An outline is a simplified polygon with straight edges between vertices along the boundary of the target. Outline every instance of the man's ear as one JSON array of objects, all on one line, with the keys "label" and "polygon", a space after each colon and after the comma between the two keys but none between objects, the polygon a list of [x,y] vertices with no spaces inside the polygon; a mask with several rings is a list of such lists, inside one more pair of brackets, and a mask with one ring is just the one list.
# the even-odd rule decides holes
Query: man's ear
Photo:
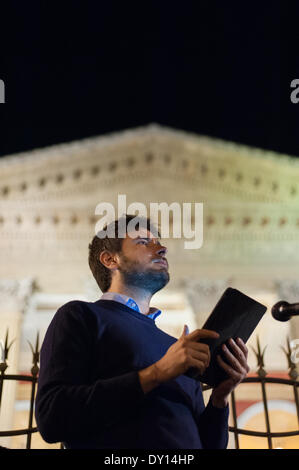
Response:
[{"label": "man's ear", "polygon": [[117,269],[119,264],[119,259],[116,253],[112,253],[107,250],[105,250],[101,252],[99,258],[100,262],[107,268],[113,270]]}]

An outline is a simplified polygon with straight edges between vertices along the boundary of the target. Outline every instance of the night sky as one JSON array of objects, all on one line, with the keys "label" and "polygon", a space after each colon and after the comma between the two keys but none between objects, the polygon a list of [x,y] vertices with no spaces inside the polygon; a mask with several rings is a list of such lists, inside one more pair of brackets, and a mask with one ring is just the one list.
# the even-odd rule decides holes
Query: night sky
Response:
[{"label": "night sky", "polygon": [[7,13],[1,19],[2,29],[0,77],[5,82],[6,104],[0,104],[1,133],[0,156],[8,154],[130,128],[154,122],[167,126],[292,155],[299,156],[299,104],[293,104],[290,99],[292,79],[299,78],[298,18],[299,4],[291,1],[236,2],[224,1],[141,1],[137,2],[115,1],[78,2],[74,0],[53,8],[53,2],[37,1],[10,1]]}]

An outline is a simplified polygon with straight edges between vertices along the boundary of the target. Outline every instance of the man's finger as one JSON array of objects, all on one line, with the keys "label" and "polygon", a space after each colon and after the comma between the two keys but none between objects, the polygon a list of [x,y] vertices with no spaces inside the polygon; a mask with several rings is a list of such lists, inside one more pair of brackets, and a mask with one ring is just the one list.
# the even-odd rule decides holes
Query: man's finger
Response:
[{"label": "man's finger", "polygon": [[181,337],[183,337],[189,334],[189,329],[187,325],[185,323]]},{"label": "man's finger", "polygon": [[203,374],[207,368],[205,362],[201,360],[199,360],[195,358],[191,358],[190,363],[190,365],[191,367],[195,367],[200,370],[200,374]]},{"label": "man's finger", "polygon": [[230,338],[228,342],[230,347],[232,350],[233,354],[238,360],[244,368],[246,368],[247,362],[246,357],[243,351],[242,350],[232,338]]},{"label": "man's finger", "polygon": [[225,371],[229,376],[231,378],[237,383],[240,380],[241,376],[242,375],[230,366],[224,361],[223,360],[220,355],[217,355],[217,360],[219,364]]},{"label": "man's finger", "polygon": [[199,351],[195,349],[189,348],[188,347],[191,356],[195,358],[204,360],[207,364],[208,362],[209,364],[210,358],[209,354],[205,351]]},{"label": "man's finger", "polygon": [[245,344],[241,338],[237,338],[237,340],[236,341],[238,345],[242,350],[246,358],[247,358],[248,354],[248,349]]},{"label": "man's finger", "polygon": [[208,338],[215,339],[219,338],[219,334],[216,331],[204,329],[197,329],[188,335],[188,339],[196,340],[201,339]]},{"label": "man's finger", "polygon": [[234,355],[224,343],[222,346],[222,350],[224,351],[225,355],[228,360],[230,364],[238,373],[242,373],[243,371],[243,365],[239,358]]},{"label": "man's finger", "polygon": [[204,343],[200,343],[199,341],[188,341],[188,348],[196,350],[200,352],[201,351],[205,352],[206,354],[210,355],[210,349],[208,345]]}]

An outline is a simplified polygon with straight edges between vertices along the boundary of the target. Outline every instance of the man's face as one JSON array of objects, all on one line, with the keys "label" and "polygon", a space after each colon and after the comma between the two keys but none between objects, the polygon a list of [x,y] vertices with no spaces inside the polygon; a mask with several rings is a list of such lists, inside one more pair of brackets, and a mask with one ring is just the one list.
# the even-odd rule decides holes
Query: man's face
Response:
[{"label": "man's face", "polygon": [[140,229],[139,232],[131,232],[127,233],[126,237],[123,241],[122,247],[122,251],[119,255],[119,271],[125,284],[129,286],[141,288],[146,290],[153,294],[164,287],[168,283],[170,278],[168,270],[168,263],[165,257],[167,252],[167,248],[161,245],[159,239],[154,237],[152,233],[146,229]]}]

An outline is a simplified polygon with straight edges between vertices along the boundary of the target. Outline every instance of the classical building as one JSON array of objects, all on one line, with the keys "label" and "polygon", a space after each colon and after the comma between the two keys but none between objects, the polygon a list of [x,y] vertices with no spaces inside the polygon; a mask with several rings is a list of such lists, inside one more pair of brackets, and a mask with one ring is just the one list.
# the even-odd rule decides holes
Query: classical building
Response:
[{"label": "classical building", "polygon": [[[167,287],[153,297],[152,305],[163,308],[163,314],[156,322],[161,328],[175,336],[179,336],[185,322],[192,329],[201,326],[227,286],[235,287],[267,305],[268,310],[247,344],[255,346],[257,334],[262,345],[267,345],[265,356],[267,371],[287,371],[287,362],[279,346],[286,344],[287,337],[299,339],[299,321],[293,319],[289,322],[279,323],[272,318],[270,311],[273,304],[280,299],[299,301],[299,211],[299,161],[291,157],[154,125],[139,128],[0,158],[0,235],[1,253],[0,276],[0,338],[4,338],[6,327],[10,327],[10,336],[21,339],[11,349],[11,368],[25,371],[30,369],[31,353],[26,340],[34,342],[38,330],[42,339],[48,325],[58,307],[71,299],[96,300],[100,294],[87,265],[88,244],[95,232],[95,225],[100,217],[94,213],[99,202],[111,202],[117,209],[118,195],[126,195],[127,203],[140,202],[148,207],[151,202],[203,203],[203,246],[199,249],[184,249],[184,239],[171,238],[162,241],[167,245],[171,279]],[[255,356],[250,348],[249,362],[254,372],[256,368]],[[8,426],[13,418],[9,415],[2,428]],[[15,389],[11,388],[9,396],[14,397]]]}]

